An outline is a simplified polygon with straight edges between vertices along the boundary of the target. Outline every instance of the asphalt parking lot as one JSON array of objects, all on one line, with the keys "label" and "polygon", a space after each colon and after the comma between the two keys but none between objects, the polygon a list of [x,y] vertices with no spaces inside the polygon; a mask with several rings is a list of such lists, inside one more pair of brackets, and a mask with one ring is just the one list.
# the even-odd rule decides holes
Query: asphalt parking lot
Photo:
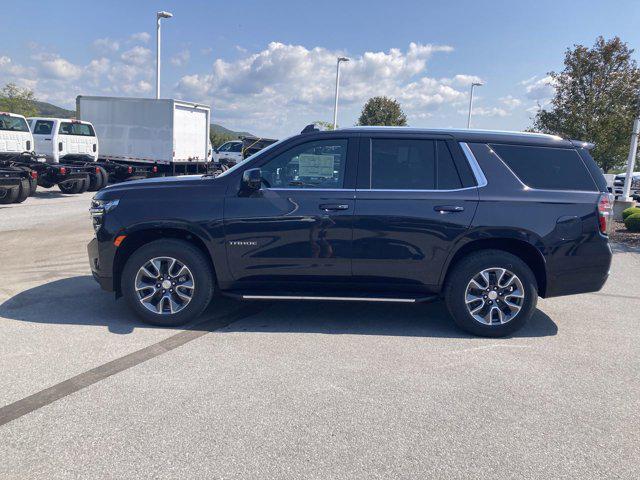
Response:
[{"label": "asphalt parking lot", "polygon": [[162,329],[139,324],[122,302],[101,291],[90,276],[85,245],[93,235],[87,211],[91,193],[68,197],[52,190],[39,192],[23,204],[0,207],[0,424],[0,478],[9,478],[399,478],[640,478],[640,252],[616,246],[611,278],[602,292],[541,301],[532,322],[510,339],[472,338],[454,327],[441,304],[415,305],[274,302],[243,304],[226,299],[211,307],[201,321],[187,329]]}]

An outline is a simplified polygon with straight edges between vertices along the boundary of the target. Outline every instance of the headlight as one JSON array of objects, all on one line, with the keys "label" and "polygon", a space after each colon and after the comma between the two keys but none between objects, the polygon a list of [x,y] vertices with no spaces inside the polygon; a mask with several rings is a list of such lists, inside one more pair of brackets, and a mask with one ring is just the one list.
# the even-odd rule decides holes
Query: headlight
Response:
[{"label": "headlight", "polygon": [[92,202],[91,207],[89,210],[91,216],[94,229],[97,232],[102,225],[103,221],[104,214],[112,210],[117,207],[119,201],[118,199],[110,200],[99,200],[93,199]]}]

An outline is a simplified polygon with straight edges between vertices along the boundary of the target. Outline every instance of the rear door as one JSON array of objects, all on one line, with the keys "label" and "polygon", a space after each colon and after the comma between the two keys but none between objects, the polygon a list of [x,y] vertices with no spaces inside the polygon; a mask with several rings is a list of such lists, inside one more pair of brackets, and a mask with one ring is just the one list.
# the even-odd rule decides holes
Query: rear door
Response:
[{"label": "rear door", "polygon": [[53,155],[53,136],[54,120],[35,120],[32,127],[36,153],[51,158]]},{"label": "rear door", "polygon": [[174,112],[174,160],[179,162],[183,161],[196,160],[205,161],[207,157],[208,137],[208,112],[207,110],[187,105],[176,104]]},{"label": "rear door", "polygon": [[412,134],[388,136],[373,134],[361,139],[354,219],[353,258],[353,275],[356,280],[385,287],[398,284],[420,287],[438,283],[442,267],[456,239],[465,233],[471,223],[478,204],[477,183],[459,144],[444,136],[424,136]]}]

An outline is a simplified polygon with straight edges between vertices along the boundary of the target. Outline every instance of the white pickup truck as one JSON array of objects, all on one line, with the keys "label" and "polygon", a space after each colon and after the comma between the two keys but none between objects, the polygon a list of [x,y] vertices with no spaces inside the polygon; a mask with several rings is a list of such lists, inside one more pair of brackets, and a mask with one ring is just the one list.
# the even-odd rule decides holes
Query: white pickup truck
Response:
[{"label": "white pickup truck", "polygon": [[13,154],[19,154],[24,152],[33,151],[34,140],[26,120],[24,116],[6,112],[0,112],[0,153]]},{"label": "white pickup truck", "polygon": [[88,122],[66,119],[33,117],[28,119],[34,137],[36,154],[44,156],[48,160],[57,163],[66,160],[73,160],[96,161],[98,157],[98,141],[93,126]]}]

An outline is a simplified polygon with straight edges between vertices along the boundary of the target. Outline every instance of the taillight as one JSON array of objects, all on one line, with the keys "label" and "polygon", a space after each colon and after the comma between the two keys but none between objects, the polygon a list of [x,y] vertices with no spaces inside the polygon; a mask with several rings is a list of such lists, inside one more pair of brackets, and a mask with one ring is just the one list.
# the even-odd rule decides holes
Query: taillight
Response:
[{"label": "taillight", "polygon": [[599,229],[601,234],[608,235],[609,218],[611,217],[613,205],[611,199],[611,194],[601,194],[598,203]]},{"label": "taillight", "polygon": [[95,173],[98,174],[100,174],[100,170],[99,167],[96,167],[95,169]]},{"label": "taillight", "polygon": [[60,167],[59,173],[62,175],[66,175],[67,173],[67,171],[65,167]]},{"label": "taillight", "polygon": [[93,152],[96,152],[97,150],[97,145],[95,144],[93,144]]},{"label": "taillight", "polygon": [[31,150],[31,143],[30,141],[26,141],[26,150],[29,151]]},{"label": "taillight", "polygon": [[61,142],[60,141],[58,145],[59,151],[62,151],[63,149],[63,143]]},{"label": "taillight", "polygon": [[133,173],[133,169],[130,165],[128,168],[128,172],[129,174]]},{"label": "taillight", "polygon": [[30,173],[32,179],[37,180],[38,176],[38,175],[37,171],[33,170],[31,170]]},{"label": "taillight", "polygon": [[153,166],[152,171],[153,173],[157,173],[158,172],[158,168],[157,166]]}]

